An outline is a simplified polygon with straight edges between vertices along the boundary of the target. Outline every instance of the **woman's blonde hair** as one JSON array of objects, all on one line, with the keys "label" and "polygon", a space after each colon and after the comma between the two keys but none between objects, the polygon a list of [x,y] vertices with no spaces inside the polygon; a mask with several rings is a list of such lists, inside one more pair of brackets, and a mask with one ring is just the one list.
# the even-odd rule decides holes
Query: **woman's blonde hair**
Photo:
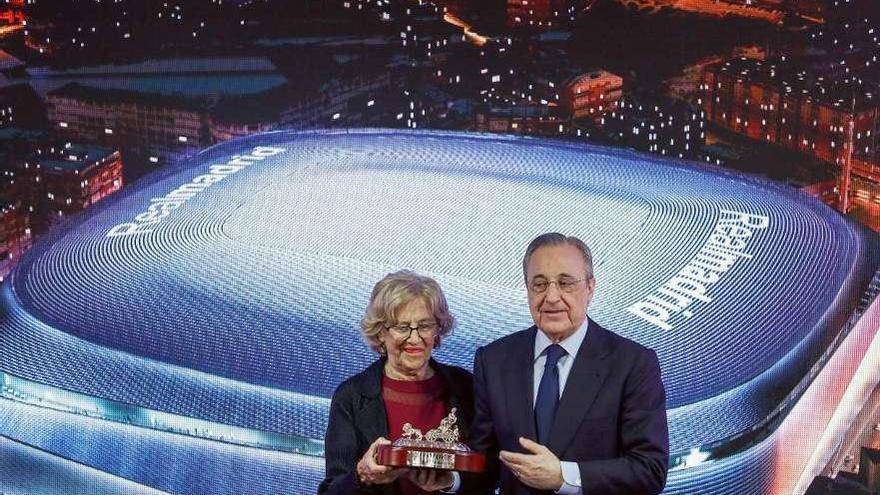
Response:
[{"label": "woman's blonde hair", "polygon": [[452,330],[456,321],[449,311],[446,299],[438,283],[430,277],[420,275],[410,270],[401,270],[387,275],[374,285],[366,313],[361,321],[361,333],[373,350],[384,355],[385,351],[379,338],[379,334],[384,327],[396,324],[397,313],[408,303],[421,298],[434,317],[439,327],[435,339],[435,348]]}]

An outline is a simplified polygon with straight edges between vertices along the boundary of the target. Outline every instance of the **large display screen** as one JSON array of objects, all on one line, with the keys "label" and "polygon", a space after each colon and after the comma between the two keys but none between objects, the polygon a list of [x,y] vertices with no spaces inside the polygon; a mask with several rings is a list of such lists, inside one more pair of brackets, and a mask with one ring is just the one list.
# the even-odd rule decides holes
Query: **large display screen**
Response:
[{"label": "large display screen", "polygon": [[587,312],[601,326],[656,352],[665,389],[670,451],[665,495],[829,495],[832,484],[862,484],[876,470],[880,440],[880,88],[878,0],[8,0],[0,3],[0,495],[262,495],[316,493],[335,445],[325,443],[332,398],[339,385],[379,360],[360,327],[374,286],[386,274],[405,269],[432,277],[442,287],[457,325],[432,352],[436,361],[471,370],[479,348],[533,325],[522,259],[532,238],[553,231],[582,239],[592,251],[596,287]]},{"label": "large display screen", "polygon": [[[743,493],[778,493],[781,487],[794,488],[814,451],[819,452],[823,409],[815,410],[817,380],[828,379],[842,390],[849,377],[828,365],[836,360],[861,358],[842,344],[855,335],[850,317],[877,264],[875,239],[813,198],[760,179],[626,151],[557,141],[429,131],[342,130],[268,133],[222,144],[133,185],[53,232],[21,261],[3,289],[0,353],[4,383],[0,431],[22,453],[21,477],[47,454],[59,477],[82,483],[95,476],[126,494],[131,481],[145,493],[311,493],[323,476],[323,440],[330,398],[336,386],[377,359],[358,332],[372,285],[385,274],[405,267],[434,277],[444,289],[459,325],[435,354],[441,361],[470,369],[476,348],[531,324],[520,262],[527,242],[541,232],[561,231],[584,238],[594,250],[597,290],[589,315],[601,324],[658,351],[666,388],[672,458],[667,493]],[[816,423],[793,442],[788,428],[808,416]]]}]

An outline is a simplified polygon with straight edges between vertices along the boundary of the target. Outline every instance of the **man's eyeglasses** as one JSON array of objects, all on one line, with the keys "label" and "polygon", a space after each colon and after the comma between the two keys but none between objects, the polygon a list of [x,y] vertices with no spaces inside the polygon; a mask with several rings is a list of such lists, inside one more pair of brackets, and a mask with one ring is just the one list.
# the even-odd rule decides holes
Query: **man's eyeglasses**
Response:
[{"label": "man's eyeglasses", "polygon": [[411,326],[407,324],[387,325],[385,327],[394,338],[404,341],[409,339],[413,331],[416,331],[420,338],[425,339],[429,339],[435,336],[439,328],[438,324],[434,322],[429,323],[422,323],[416,326]]},{"label": "man's eyeglasses", "polygon": [[579,279],[567,278],[562,278],[558,280],[535,279],[528,284],[528,287],[531,292],[540,294],[546,292],[552,284],[555,284],[560,292],[570,293],[576,290],[578,284],[589,279],[585,278]]}]

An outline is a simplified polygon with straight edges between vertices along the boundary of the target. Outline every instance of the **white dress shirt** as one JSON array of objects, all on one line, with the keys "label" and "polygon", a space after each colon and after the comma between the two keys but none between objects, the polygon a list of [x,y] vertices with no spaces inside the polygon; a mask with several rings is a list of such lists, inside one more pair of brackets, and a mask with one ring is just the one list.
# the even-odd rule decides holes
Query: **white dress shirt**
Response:
[{"label": "white dress shirt", "polygon": [[[590,320],[586,318],[576,332],[558,343],[566,351],[566,355],[562,356],[557,363],[559,382],[559,393],[561,398],[576,356],[586,336]],[[536,402],[540,382],[543,375],[546,359],[545,350],[554,343],[539,329],[536,333],[534,348],[533,375],[533,407]],[[561,461],[561,469],[564,483],[556,493],[563,495],[583,495],[579,469],[576,462],[566,461]]]}]

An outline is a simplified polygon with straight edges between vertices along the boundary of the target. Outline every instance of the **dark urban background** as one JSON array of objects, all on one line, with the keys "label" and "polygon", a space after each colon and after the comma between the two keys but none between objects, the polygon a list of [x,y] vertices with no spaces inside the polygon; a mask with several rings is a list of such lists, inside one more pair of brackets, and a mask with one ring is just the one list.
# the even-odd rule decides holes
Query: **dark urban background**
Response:
[{"label": "dark urban background", "polygon": [[[266,130],[347,127],[426,128],[542,136],[610,145],[757,174],[795,187],[875,230],[880,230],[880,156],[878,150],[880,99],[880,2],[874,0],[220,0],[0,0],[0,276],[6,276],[23,253],[54,225],[146,175],[219,142]],[[840,460],[844,474],[823,480],[829,490],[857,471],[858,458]],[[871,442],[868,428],[853,433],[857,445]]]}]

